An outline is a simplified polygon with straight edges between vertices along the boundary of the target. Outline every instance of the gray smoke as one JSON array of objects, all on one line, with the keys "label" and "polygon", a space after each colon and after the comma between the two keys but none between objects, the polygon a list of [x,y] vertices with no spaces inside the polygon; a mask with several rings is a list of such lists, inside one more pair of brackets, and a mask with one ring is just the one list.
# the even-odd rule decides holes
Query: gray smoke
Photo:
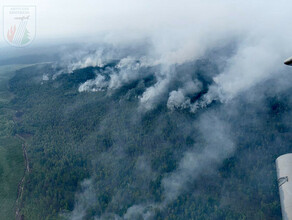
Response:
[{"label": "gray smoke", "polygon": [[201,91],[202,87],[202,83],[200,81],[196,80],[194,81],[188,81],[184,84],[182,88],[180,88],[177,90],[172,91],[169,93],[169,97],[167,102],[167,106],[170,110],[181,109],[186,109],[191,107],[191,101],[189,96],[192,95],[196,94]]},{"label": "gray smoke", "polygon": [[[114,28],[101,37],[98,48],[93,50],[88,49],[64,56],[64,68],[56,76],[61,73],[69,73],[81,68],[92,67],[104,67],[114,60],[118,60],[114,67],[105,68],[103,72],[95,71],[96,77],[83,83],[79,87],[79,92],[96,92],[105,91],[112,92],[135,81],[143,80],[150,75],[154,77],[155,81],[144,89],[141,95],[135,98],[140,103],[136,113],[153,111],[161,104],[165,104],[170,111],[186,109],[193,114],[215,102],[219,102],[224,105],[228,104],[263,82],[274,79],[276,75],[283,71],[282,60],[291,55],[292,47],[291,41],[292,29],[288,28],[287,21],[291,20],[291,2],[283,1],[278,2],[261,0],[256,2],[246,1],[235,2],[228,0],[217,2],[209,0],[203,2],[199,1],[166,2],[158,3],[150,0],[149,7],[145,7],[146,3],[140,5],[132,4],[121,10],[123,15],[130,11],[130,16],[126,16],[123,21],[118,22],[118,17],[113,16],[112,20],[108,21]],[[188,184],[195,181],[203,174],[210,174],[227,158],[232,155],[236,147],[230,135],[229,125],[215,112],[205,112],[193,126],[198,129],[202,138],[202,142],[196,143],[192,149],[187,150],[179,161],[177,169],[163,177],[162,181],[163,195],[163,201],[156,203],[152,201],[144,202],[131,206],[123,217],[125,219],[133,219],[137,218],[152,219],[155,209],[162,209],[183,193],[188,191]],[[190,71],[182,71],[179,67],[191,63],[195,63],[200,60],[207,60],[220,67],[217,71],[213,70],[206,71],[202,74],[209,74],[209,84],[205,85],[198,72]],[[234,45],[231,51],[222,59],[221,55],[214,55],[216,50],[226,50],[230,45]],[[112,213],[105,213],[100,219],[116,219],[123,218]],[[87,204],[81,205],[76,204],[73,213],[83,213],[82,208],[87,209]],[[135,23],[132,18],[136,18],[141,14],[141,21]],[[113,157],[109,160],[109,164],[119,162],[110,162],[117,159]],[[120,31],[124,27],[130,27],[127,31]],[[139,47],[135,47],[137,40],[141,43]],[[145,73],[146,68],[153,70]],[[139,31],[130,32],[130,28]],[[115,200],[119,201],[117,193]],[[154,174],[148,170],[150,176]],[[154,16],[149,16],[152,11]],[[157,20],[157,25],[152,24]],[[81,193],[76,197],[82,197]],[[170,7],[160,7],[166,5]]]},{"label": "gray smoke", "polygon": [[95,79],[86,81],[85,83],[81,84],[79,88],[79,92],[92,91],[101,91],[106,89],[111,90],[113,90],[118,89],[124,85],[132,82],[140,78],[144,78],[148,75],[143,75],[138,71],[142,68],[148,66],[147,63],[139,62],[134,58],[130,57],[126,57],[126,58],[121,59],[117,65],[113,68],[108,68],[102,73],[107,75],[110,79],[106,80],[105,76],[101,75],[98,72]]},{"label": "gray smoke", "polygon": [[[202,139],[202,143],[197,143],[193,148],[184,153],[184,155],[180,161],[177,169],[162,179],[163,195],[164,200],[160,204],[155,203],[135,205],[129,208],[124,216],[124,219],[137,219],[139,217],[146,220],[153,219],[155,209],[164,209],[169,204],[177,199],[179,195],[188,191],[188,184],[193,182],[202,175],[207,175],[212,173],[220,164],[224,160],[232,155],[236,147],[229,134],[230,134],[229,125],[218,117],[215,112],[208,112],[203,114],[195,126],[198,128]],[[201,147],[202,151],[198,152]]]},{"label": "gray smoke", "polygon": [[[109,73],[110,81],[105,83],[103,78],[99,77],[80,86],[80,91],[97,91],[105,89],[113,90],[140,78],[139,68],[146,66],[151,67],[161,65],[161,69],[154,74],[157,81],[154,85],[149,86],[139,98],[142,110],[153,110],[163,98],[170,97],[168,108],[188,108],[193,112],[208,105],[214,101],[227,102],[256,84],[268,79],[282,69],[278,64],[287,57],[292,49],[290,42],[291,30],[284,25],[291,16],[287,9],[290,2],[259,1],[255,3],[241,1],[236,5],[231,1],[227,0],[219,3],[211,1],[184,1],[179,4],[173,1],[167,4],[172,6],[162,12],[158,9],[166,3],[157,3],[150,1],[148,7],[142,7],[133,3],[130,10],[126,10],[129,15],[126,14],[125,23],[115,23],[118,17],[112,16],[114,22],[113,29],[98,38],[98,42],[107,43],[112,49],[145,41],[147,45],[144,49],[143,56],[136,54],[122,54],[113,49],[107,50],[100,48],[91,54],[86,51],[71,55],[76,57],[67,66],[67,72],[71,72],[77,69],[91,66],[102,67],[110,60],[114,58],[121,60],[116,70]],[[213,77],[213,84],[209,86],[209,91],[199,100],[194,103],[190,102],[188,98],[179,88],[172,88],[172,81],[177,79],[179,73],[173,72],[173,65],[178,65],[210,56],[213,50],[230,44],[237,41],[236,51],[225,60],[226,64],[225,68],[221,70],[219,74]],[[156,27],[152,27],[151,19],[142,16],[140,23],[132,21],[131,13],[145,15],[149,12],[151,5],[152,18],[158,18]],[[128,25],[134,29],[145,30],[134,32],[123,32],[118,28]],[[108,8],[113,2],[102,6]],[[161,12],[164,16],[162,19]],[[134,61],[138,60],[139,64]]]},{"label": "gray smoke", "polygon": [[96,199],[95,192],[93,186],[92,179],[87,179],[83,181],[81,185],[81,192],[79,192],[76,196],[77,199],[75,203],[74,209],[72,212],[72,213],[63,214],[63,216],[72,220],[83,220],[86,215],[86,211],[91,207],[97,202],[97,197]]}]

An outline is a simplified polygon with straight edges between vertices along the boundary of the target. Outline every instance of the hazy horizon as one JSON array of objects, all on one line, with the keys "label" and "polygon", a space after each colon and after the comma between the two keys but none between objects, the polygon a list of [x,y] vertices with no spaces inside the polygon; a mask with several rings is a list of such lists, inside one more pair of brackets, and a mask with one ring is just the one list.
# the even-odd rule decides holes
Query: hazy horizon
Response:
[{"label": "hazy horizon", "polygon": [[[29,162],[32,168],[25,173],[27,180],[22,182],[24,196],[19,209],[27,218],[38,219],[43,216],[59,219],[65,217],[71,220],[92,219],[143,219],[147,220],[168,218],[173,219],[201,218],[224,219],[280,218],[280,207],[274,162],[278,155],[291,151],[292,135],[292,87],[291,68],[283,64],[284,60],[292,55],[291,35],[292,1],[252,0],[181,0],[139,0],[36,1],[17,1],[1,0],[0,7],[11,5],[36,5],[36,33],[34,41],[26,47],[12,47],[4,40],[6,33],[12,45],[20,46],[29,37],[28,28],[9,29],[10,25],[4,31],[5,21],[0,17],[0,29],[3,33],[0,39],[0,81],[0,108],[5,109],[2,116],[0,110],[0,139],[4,129],[3,137],[23,141],[23,146],[27,146]],[[20,143],[18,155],[22,154]],[[19,173],[24,169],[20,164]]]}]

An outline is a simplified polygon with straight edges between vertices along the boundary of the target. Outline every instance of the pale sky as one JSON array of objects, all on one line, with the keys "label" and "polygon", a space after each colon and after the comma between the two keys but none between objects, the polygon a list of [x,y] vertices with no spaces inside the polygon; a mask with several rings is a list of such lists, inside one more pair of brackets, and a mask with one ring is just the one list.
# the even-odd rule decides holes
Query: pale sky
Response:
[{"label": "pale sky", "polygon": [[[53,42],[62,39],[68,42],[81,41],[79,42],[104,41],[112,43],[129,42],[144,38],[150,39],[158,53],[162,53],[174,51],[183,60],[195,52],[199,56],[209,48],[219,44],[230,38],[239,38],[251,44],[256,44],[265,39],[268,45],[274,49],[276,53],[281,53],[285,56],[292,52],[291,38],[292,34],[291,24],[292,20],[292,1],[284,0],[277,1],[267,0],[259,0],[255,1],[249,0],[163,0],[158,1],[150,0],[63,0],[0,0],[0,6],[9,5],[36,5],[37,10],[36,21],[36,30],[35,45],[48,41]],[[1,33],[0,46],[7,45],[4,40],[4,33],[8,31],[3,29],[3,16],[0,16],[0,27]]]},{"label": "pale sky", "polygon": [[[290,27],[289,23],[285,27],[285,22],[291,22],[291,1],[278,1],[260,0],[256,1],[246,0],[240,0],[236,1],[226,0],[219,1],[211,0],[163,0],[159,1],[149,0],[81,0],[17,0],[0,0],[1,9],[5,5],[37,5],[37,40],[45,39],[74,38],[81,36],[89,36],[93,37],[105,31],[113,33],[123,33],[120,37],[128,37],[147,36],[156,37],[162,32],[168,32],[176,35],[175,39],[196,31],[200,33],[213,29],[214,34],[226,30],[239,31],[247,31],[255,28],[264,29],[284,27],[287,29]],[[3,16],[1,16],[1,31],[3,34]],[[3,35],[0,40],[3,42]]]}]

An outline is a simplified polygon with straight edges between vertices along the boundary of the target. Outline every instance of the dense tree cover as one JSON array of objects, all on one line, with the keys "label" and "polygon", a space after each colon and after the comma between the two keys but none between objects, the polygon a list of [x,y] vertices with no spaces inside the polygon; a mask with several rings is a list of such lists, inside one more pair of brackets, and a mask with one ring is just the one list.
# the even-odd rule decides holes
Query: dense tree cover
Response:
[{"label": "dense tree cover", "polygon": [[17,194],[18,183],[19,183],[24,173],[24,162],[21,145],[22,143],[19,139],[13,136],[13,130],[14,124],[13,119],[15,112],[13,109],[11,109],[9,104],[12,97],[12,94],[8,92],[8,83],[9,79],[13,76],[15,70],[22,67],[20,66],[0,66],[0,219],[15,219],[15,209]]},{"label": "dense tree cover", "polygon": [[[194,114],[182,110],[170,111],[162,104],[152,111],[145,113],[138,113],[139,104],[137,98],[145,89],[145,85],[154,83],[155,79],[149,77],[129,84],[115,91],[108,91],[78,93],[78,87],[82,82],[95,77],[94,70],[102,71],[98,68],[88,68],[61,75],[54,80],[42,81],[42,74],[55,71],[46,65],[21,69],[10,82],[10,89],[15,95],[12,106],[21,113],[14,132],[25,137],[28,143],[28,152],[31,165],[31,172],[26,182],[23,213],[27,219],[56,219],[77,207],[75,201],[83,191],[82,182],[90,178],[92,187],[90,205],[86,206],[85,219],[91,219],[95,216],[101,216],[105,213],[114,213],[122,217],[133,204],[142,204],[151,201],[159,203],[164,199],[162,179],[177,168],[180,160],[186,151],[198,143],[196,151],[200,152],[204,147],[204,143],[194,125],[198,117],[204,110]],[[231,135],[237,147],[234,153],[224,160],[211,174],[207,172],[188,184],[186,190],[164,208],[155,210],[155,219],[280,219],[281,215],[274,162],[278,155],[291,151],[291,119],[290,102],[287,98],[290,91],[286,91],[281,94],[267,95],[263,102],[257,105],[244,97],[240,97],[238,102],[229,104],[239,111],[235,114],[222,114],[223,119],[231,123]],[[222,113],[221,105],[216,102],[209,108]],[[208,65],[202,61],[201,66]],[[205,71],[200,68],[196,71]]]}]

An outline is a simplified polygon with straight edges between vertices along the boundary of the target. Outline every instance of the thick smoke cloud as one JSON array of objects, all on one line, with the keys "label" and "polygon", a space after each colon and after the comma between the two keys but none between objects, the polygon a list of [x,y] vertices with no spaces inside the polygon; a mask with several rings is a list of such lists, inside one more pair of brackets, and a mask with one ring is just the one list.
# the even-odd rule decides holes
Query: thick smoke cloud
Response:
[{"label": "thick smoke cloud", "polygon": [[[230,1],[224,1],[220,3],[212,1],[196,1],[171,2],[155,3],[150,1],[137,22],[130,22],[130,15],[140,13],[145,4],[130,6],[126,10],[132,10],[121,25],[138,31],[123,32],[117,26],[114,13],[112,19],[113,25],[111,30],[98,38],[100,42],[111,45],[111,49],[106,50],[100,46],[93,52],[84,51],[77,54],[69,55],[71,59],[64,72],[71,72],[79,68],[84,68],[89,66],[102,67],[111,60],[116,59],[120,60],[115,69],[111,69],[108,73],[110,80],[106,80],[104,76],[97,75],[96,79],[86,82],[80,86],[79,91],[98,91],[106,89],[115,90],[126,84],[146,76],[141,75],[140,68],[159,66],[160,70],[153,73],[157,81],[154,85],[148,87],[140,97],[141,108],[147,111],[156,107],[166,97],[170,97],[166,104],[170,109],[179,108],[188,108],[193,112],[200,108],[204,107],[215,101],[225,102],[232,99],[242,92],[247,90],[258,83],[269,78],[282,69],[278,64],[288,56],[292,48],[289,37],[292,33],[285,23],[291,15],[287,8],[290,3],[286,1],[275,2],[269,1],[259,1],[255,4],[248,1],[241,1],[236,4]],[[174,71],[174,66],[197,60],[202,58],[213,59],[212,52],[218,48],[223,48],[231,44],[236,44],[234,51],[224,60],[225,64],[224,68],[214,77],[207,93],[194,103],[188,99],[198,91],[199,87],[192,94],[188,95],[185,88],[174,88],[172,82],[185,73]],[[120,53],[112,48],[131,47],[138,42],[145,42],[140,54]],[[151,26],[152,19],[144,17],[149,13],[149,8],[153,9],[153,18],[157,18],[156,25]],[[196,83],[197,79],[187,79],[184,84],[191,80]],[[222,60],[212,60],[216,63]],[[119,41],[118,36],[123,36]],[[106,3],[105,7],[110,7]]]},{"label": "thick smoke cloud", "polygon": [[278,48],[272,47],[272,45],[279,39],[274,39],[267,42],[266,38],[265,40],[260,40],[256,42],[252,42],[245,43],[241,45],[236,54],[229,59],[226,69],[221,73],[218,76],[214,77],[214,84],[210,86],[209,91],[201,100],[197,103],[199,107],[203,107],[209,104],[214,100],[219,100],[222,102],[224,102],[232,99],[242,92],[247,90],[259,83],[266,80],[270,79],[274,75],[279,73],[283,68],[279,64],[283,63],[283,57],[281,57],[280,47],[277,43]]},{"label": "thick smoke cloud", "polygon": [[183,87],[177,90],[170,92],[169,97],[167,102],[167,106],[170,110],[181,109],[189,108],[191,105],[191,101],[189,97],[188,96],[196,94],[201,91],[202,87],[202,83],[201,82],[196,80],[197,81],[187,81]]},{"label": "thick smoke cloud", "polygon": [[[131,57],[125,57],[127,58],[122,58],[119,62],[115,67],[116,68],[108,68],[104,71],[102,72],[103,76],[96,72],[97,76],[94,80],[89,80],[82,84],[79,88],[79,92],[90,91],[99,91],[107,89],[112,90],[118,89],[119,88],[126,84],[147,76],[147,75],[143,74],[143,76],[139,70],[144,67],[147,67],[147,64],[143,63],[137,62],[137,60]],[[106,76],[110,78],[109,80],[106,80]],[[100,68],[104,65],[99,65]],[[90,66],[92,65],[86,65],[86,67]]]},{"label": "thick smoke cloud", "polygon": [[[141,95],[135,97],[139,103],[137,113],[150,111],[163,104],[171,111],[186,109],[192,113],[196,114],[198,110],[207,108],[212,102],[228,103],[265,81],[271,80],[285,68],[281,65],[285,58],[291,55],[292,47],[291,41],[292,31],[287,22],[292,20],[290,10],[292,3],[287,1],[235,1],[227,0],[218,2],[213,0],[201,1],[144,1],[140,2],[128,0],[122,3],[117,1],[99,2],[91,9],[85,6],[82,10],[77,9],[79,5],[75,3],[69,9],[69,17],[61,18],[58,12],[56,18],[52,19],[57,24],[54,28],[61,29],[69,19],[77,21],[75,17],[81,18],[77,23],[79,28],[78,37],[86,33],[91,36],[84,41],[90,42],[90,46],[84,46],[81,50],[77,47],[72,54],[64,49],[61,63],[57,65],[53,78],[57,78],[59,74],[71,73],[79,69],[89,67],[99,67],[102,71],[96,70],[94,79],[88,80],[79,86],[79,92],[95,92],[106,91],[110,93],[136,81],[143,80],[150,76],[154,78],[153,83],[146,86]],[[147,219],[153,218],[154,209],[162,209],[177,198],[181,194],[188,190],[188,183],[194,181],[203,174],[212,172],[225,159],[232,155],[236,147],[232,139],[229,135],[229,125],[214,112],[206,112],[193,126],[198,128],[205,143],[201,152],[196,151],[197,145],[185,152],[183,156],[178,163],[177,169],[163,177],[162,184],[164,200],[160,203],[152,202],[137,204],[130,207],[123,217],[110,213],[105,213],[100,219],[134,219],[140,217]],[[89,207],[88,202],[93,200],[90,193],[92,189],[92,182],[86,180],[83,184],[84,192],[77,195],[77,201],[72,215],[72,219],[82,219],[85,215],[84,211]],[[219,69],[196,70],[197,61],[208,61]],[[68,26],[58,36],[66,37],[76,32],[76,25],[70,21]],[[52,36],[52,34],[39,27],[43,36]],[[83,5],[92,5],[92,1],[86,0]],[[42,5],[50,8],[54,4],[42,3]],[[86,16],[89,20],[82,17],[86,12]],[[221,51],[229,51],[225,55]],[[53,16],[49,9],[48,15]]]}]

